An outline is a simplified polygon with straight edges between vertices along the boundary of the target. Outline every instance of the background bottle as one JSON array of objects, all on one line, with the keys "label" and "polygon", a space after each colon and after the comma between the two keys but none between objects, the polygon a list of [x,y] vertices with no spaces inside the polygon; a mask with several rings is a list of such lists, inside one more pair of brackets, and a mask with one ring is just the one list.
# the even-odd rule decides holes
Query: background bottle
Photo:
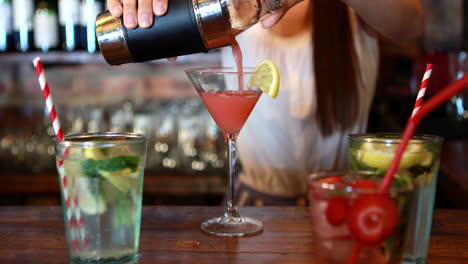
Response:
[{"label": "background bottle", "polygon": [[59,39],[56,6],[52,0],[40,0],[37,5],[34,17],[34,44],[35,48],[41,50],[42,52],[46,52],[52,49],[58,48],[59,44]]},{"label": "background bottle", "polygon": [[75,50],[79,48],[80,28],[80,22],[79,24],[80,16],[80,0],[58,0],[59,22],[60,33],[61,45],[64,50],[71,51]]},{"label": "background bottle", "polygon": [[95,26],[95,21],[98,14],[104,10],[104,2],[99,0],[82,0],[81,4],[80,17],[80,44],[81,48],[85,49],[90,53],[94,53],[99,48],[97,42]]},{"label": "background bottle", "polygon": [[0,0],[0,52],[4,52],[8,51],[12,49],[12,6],[10,0]]},{"label": "background bottle", "polygon": [[33,19],[34,7],[33,0],[13,0],[13,35],[14,45],[16,49],[20,51],[25,52],[33,48]]}]

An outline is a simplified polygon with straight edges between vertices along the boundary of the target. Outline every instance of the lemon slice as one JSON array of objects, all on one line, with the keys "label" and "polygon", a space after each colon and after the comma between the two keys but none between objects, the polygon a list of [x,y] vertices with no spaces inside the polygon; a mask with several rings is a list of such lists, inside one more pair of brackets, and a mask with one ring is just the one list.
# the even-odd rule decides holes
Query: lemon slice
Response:
[{"label": "lemon slice", "polygon": [[254,74],[250,78],[248,83],[249,87],[257,87],[262,90],[263,93],[268,94],[271,98],[276,98],[278,93],[280,80],[279,72],[276,65],[272,61],[268,59],[264,59],[257,64]]},{"label": "lemon slice", "polygon": [[98,160],[102,160],[107,158],[107,156],[109,149],[103,148],[94,147],[90,147],[85,149],[84,154],[85,158],[89,159]]},{"label": "lemon slice", "polygon": [[127,168],[122,170],[112,172],[101,170],[99,170],[99,173],[110,182],[118,189],[122,192],[127,193],[134,185],[135,187],[138,182],[138,180],[136,176],[132,173],[131,169]]},{"label": "lemon slice", "polygon": [[[362,147],[358,152],[358,156],[363,163],[369,166],[380,169],[387,169],[393,160],[396,151],[397,145],[393,146],[385,146],[376,144],[368,143],[363,143]],[[415,165],[428,166],[432,163],[433,157],[433,153],[424,150],[424,146],[420,145],[408,145],[400,161],[398,169],[407,169]]]}]

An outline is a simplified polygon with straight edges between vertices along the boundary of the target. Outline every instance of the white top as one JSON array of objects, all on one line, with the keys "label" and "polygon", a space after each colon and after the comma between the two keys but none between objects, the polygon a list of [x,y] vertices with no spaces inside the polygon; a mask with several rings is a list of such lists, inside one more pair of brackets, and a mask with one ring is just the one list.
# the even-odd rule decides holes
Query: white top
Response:
[{"label": "white top", "polygon": [[[263,94],[243,128],[237,141],[240,159],[244,170],[239,176],[239,180],[261,192],[292,197],[305,194],[307,190],[307,176],[311,171],[349,168],[349,159],[347,134],[366,131],[368,115],[374,93],[378,66],[378,44],[376,39],[370,36],[358,25],[355,15],[351,12],[351,19],[363,84],[359,92],[359,116],[353,129],[345,132],[338,131],[326,138],[322,137],[315,117],[316,105],[316,95],[312,56],[313,52],[310,29],[291,37],[283,38],[263,29],[259,23],[236,37],[243,53],[243,65],[254,67],[261,60],[267,58],[272,60],[278,67],[280,74],[280,87],[278,96],[275,100]],[[231,48],[227,47],[222,50],[223,66],[235,66]]]}]

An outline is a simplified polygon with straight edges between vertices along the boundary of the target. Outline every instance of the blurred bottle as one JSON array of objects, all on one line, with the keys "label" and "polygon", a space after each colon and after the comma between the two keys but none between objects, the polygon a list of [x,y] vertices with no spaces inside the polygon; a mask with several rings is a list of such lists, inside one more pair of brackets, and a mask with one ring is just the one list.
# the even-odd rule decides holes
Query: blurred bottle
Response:
[{"label": "blurred bottle", "polygon": [[80,24],[79,26],[80,14],[80,4],[79,0],[58,0],[59,20],[60,36],[62,49],[69,51],[73,51],[79,48]]},{"label": "blurred bottle", "polygon": [[185,99],[179,110],[180,112],[178,119],[178,143],[180,158],[181,158],[180,165],[183,170],[187,173],[203,172],[207,167],[206,162],[201,158],[202,138],[202,129],[203,131],[201,115],[202,104],[198,97],[194,99]]},{"label": "blurred bottle", "polygon": [[34,47],[44,52],[58,48],[59,44],[59,40],[57,20],[57,15],[56,8],[52,0],[40,0],[37,6],[34,18]]},{"label": "blurred bottle", "polygon": [[177,119],[179,115],[178,103],[176,100],[172,100],[167,102],[165,106],[160,110],[164,113],[161,115],[161,119],[159,125],[156,129],[155,134],[154,155],[160,159],[160,164],[159,171],[169,172],[170,173],[178,171],[180,168],[180,157],[178,151],[178,144],[177,133],[178,129],[177,124]]},{"label": "blurred bottle", "polygon": [[95,23],[96,18],[98,14],[104,10],[104,2],[101,0],[82,0],[81,6],[80,19],[80,46],[84,49],[88,51],[89,53],[93,53],[98,50],[98,45],[96,36]]},{"label": "blurred bottle", "polygon": [[10,0],[0,0],[0,52],[4,52],[8,51],[12,49],[12,27],[11,23],[12,17],[12,8]]},{"label": "blurred bottle", "polygon": [[33,23],[34,7],[33,0],[13,0],[13,34],[14,44],[15,48],[19,51],[25,52],[33,49]]}]

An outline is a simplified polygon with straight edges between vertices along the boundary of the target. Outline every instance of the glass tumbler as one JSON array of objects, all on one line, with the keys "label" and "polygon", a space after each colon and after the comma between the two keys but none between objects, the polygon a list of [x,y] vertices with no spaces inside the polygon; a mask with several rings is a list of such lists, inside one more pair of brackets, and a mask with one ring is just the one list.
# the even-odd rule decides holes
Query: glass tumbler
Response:
[{"label": "glass tumbler", "polygon": [[146,149],[147,139],[144,135],[129,133],[86,133],[67,136],[63,141],[55,140],[55,150],[59,176],[65,227],[71,263],[129,263],[137,259],[139,240],[142,199],[143,176],[146,159]]},{"label": "glass tumbler", "polygon": [[[429,135],[415,135],[409,142],[402,157],[393,182],[393,186],[409,186],[414,189],[412,202],[411,206],[409,224],[403,256],[403,263],[426,263],[432,220],[433,210],[436,191],[436,185],[439,168],[441,148],[443,140],[441,137]],[[351,161],[353,169],[358,170],[371,170],[375,172],[377,178],[383,177],[393,158],[400,142],[400,134],[384,133],[377,134],[355,134],[349,136],[349,145]]]}]

